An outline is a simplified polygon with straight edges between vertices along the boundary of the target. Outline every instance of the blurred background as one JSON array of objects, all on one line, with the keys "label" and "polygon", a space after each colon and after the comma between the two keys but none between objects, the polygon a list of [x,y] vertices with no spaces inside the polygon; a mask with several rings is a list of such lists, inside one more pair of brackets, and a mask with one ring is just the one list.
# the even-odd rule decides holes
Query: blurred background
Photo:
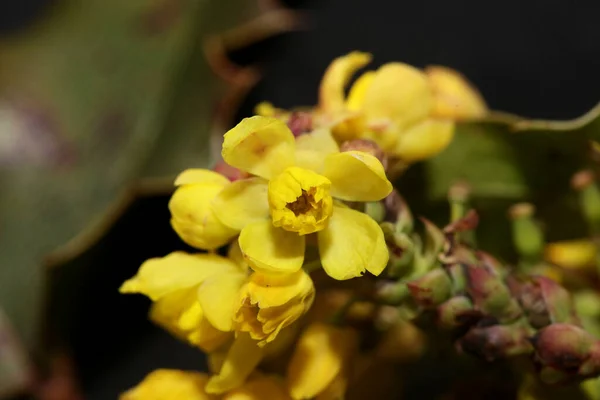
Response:
[{"label": "blurred background", "polygon": [[[388,61],[401,61],[420,67],[436,64],[460,70],[482,93],[491,108],[533,118],[568,119],[581,115],[598,103],[600,90],[600,30],[597,25],[600,3],[591,0],[568,3],[556,0],[488,2],[468,1],[249,0],[20,0],[0,4],[0,397],[35,396],[46,398],[111,399],[156,367],[204,368],[202,355],[169,337],[145,320],[146,299],[118,296],[117,287],[135,272],[144,259],[186,247],[170,230],[167,203],[173,176],[186,167],[210,167],[218,137],[237,120],[251,114],[255,104],[266,99],[283,108],[315,104],[320,77],[331,60],[354,49],[373,53],[373,68]],[[417,172],[411,182],[426,186]]]}]

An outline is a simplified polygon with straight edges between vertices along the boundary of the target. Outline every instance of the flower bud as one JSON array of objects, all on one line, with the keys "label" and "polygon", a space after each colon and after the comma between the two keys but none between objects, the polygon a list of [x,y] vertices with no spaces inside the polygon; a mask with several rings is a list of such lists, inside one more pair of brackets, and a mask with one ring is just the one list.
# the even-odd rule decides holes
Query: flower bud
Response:
[{"label": "flower bud", "polygon": [[574,175],[571,182],[572,186],[579,194],[579,198],[580,206],[593,234],[600,234],[600,189],[595,181],[595,177],[592,171],[584,170]]},{"label": "flower bud", "polygon": [[473,304],[467,296],[456,296],[443,303],[437,308],[438,324],[441,327],[447,329],[452,329],[465,324],[472,320],[475,316]]},{"label": "flower bud", "polygon": [[513,242],[519,254],[525,261],[536,262],[541,258],[544,246],[544,236],[538,222],[534,220],[534,216],[535,210],[534,206],[528,203],[519,203],[510,208],[509,214],[512,220]]},{"label": "flower bud", "polygon": [[408,288],[412,297],[418,305],[424,308],[430,308],[435,307],[445,301],[450,297],[452,284],[448,275],[443,269],[434,269],[423,276],[411,282],[407,283]]},{"label": "flower bud", "polygon": [[582,378],[596,375],[600,373],[600,344],[598,340],[581,328],[570,324],[553,324],[541,330],[532,340],[535,351],[536,361],[542,368],[542,379],[550,383],[555,383],[576,376]]},{"label": "flower bud", "polygon": [[526,328],[519,324],[512,325],[496,325],[481,327],[473,327],[467,333],[459,342],[460,348],[464,351],[475,355],[489,361],[494,361],[500,359],[529,353],[533,350],[528,338],[528,332]]},{"label": "flower bud", "polygon": [[384,204],[386,209],[386,220],[396,224],[396,230],[399,232],[403,232],[408,233],[412,232],[414,224],[412,214],[407,204],[397,190],[393,190],[384,200]]},{"label": "flower bud", "polygon": [[221,160],[217,162],[213,170],[214,171],[224,176],[231,181],[235,181],[249,177],[249,174],[234,167],[233,167]]},{"label": "flower bud", "polygon": [[386,281],[381,281],[377,283],[375,292],[375,296],[377,300],[383,303],[391,305],[399,305],[410,294],[406,284],[404,282]]},{"label": "flower bud", "polygon": [[379,223],[384,221],[386,212],[385,207],[382,202],[366,202],[365,205],[365,213],[369,215],[374,220]]},{"label": "flower bud", "polygon": [[473,300],[475,305],[476,309],[487,315],[495,317],[502,323],[513,321],[521,315],[521,311],[519,306],[515,299],[513,299],[508,289],[500,278],[484,267],[473,265],[466,265],[465,268],[468,279],[468,284],[467,291]]},{"label": "flower bud", "polygon": [[511,291],[518,299],[530,323],[534,328],[539,329],[544,327],[552,323],[576,323],[575,311],[569,293],[561,286],[552,280],[548,278],[540,276],[524,278],[519,279],[513,278],[509,279],[508,283]]},{"label": "flower bud", "polygon": [[297,112],[292,112],[287,121],[287,125],[295,137],[299,136],[312,130],[312,115],[307,112],[295,111]]}]

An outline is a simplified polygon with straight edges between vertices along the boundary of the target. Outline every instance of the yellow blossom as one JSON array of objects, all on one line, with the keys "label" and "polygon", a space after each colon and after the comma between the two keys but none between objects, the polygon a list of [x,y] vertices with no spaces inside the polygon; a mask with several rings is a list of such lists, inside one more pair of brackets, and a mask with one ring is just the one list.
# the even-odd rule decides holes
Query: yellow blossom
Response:
[{"label": "yellow blossom", "polygon": [[355,331],[349,328],[342,328],[321,323],[314,323],[306,328],[299,339],[288,367],[287,378],[288,389],[293,399],[306,399],[321,395],[325,398],[334,398],[332,394],[343,397],[349,372],[348,367],[351,363],[351,359],[357,349],[358,343],[358,337]]},{"label": "yellow blossom", "polygon": [[250,379],[244,384],[238,388],[230,391],[223,396],[223,400],[291,400],[291,398],[287,392],[284,383],[282,379],[273,375],[261,375]]},{"label": "yellow blossom", "polygon": [[200,169],[190,169],[180,173],[175,182],[177,188],[171,198],[169,205],[171,216],[171,225],[184,242],[192,246],[201,249],[210,250],[223,246],[240,232],[222,223],[215,217],[211,207],[211,203],[218,193],[230,183],[227,178],[213,171]]},{"label": "yellow blossom", "polygon": [[237,388],[245,382],[248,377],[256,368],[264,356],[264,349],[258,346],[257,342],[245,333],[239,333],[224,356],[220,357],[217,374],[211,376],[205,388],[207,393],[221,394],[231,390]]},{"label": "yellow blossom", "polygon": [[307,312],[313,302],[315,291],[312,280],[306,272],[300,270],[292,274],[270,275],[257,272],[252,274],[242,288],[241,292],[240,306],[237,310],[234,318],[239,331],[248,332],[252,338],[263,343],[271,342],[282,329],[290,325]]},{"label": "yellow blossom", "polygon": [[550,243],[546,245],[544,251],[545,259],[552,263],[565,268],[574,269],[586,268],[595,265],[597,258],[598,250],[596,245],[590,240],[580,239],[582,240],[574,240]]},{"label": "yellow blossom", "polygon": [[[124,282],[120,289],[120,293],[139,293],[147,296],[154,301],[150,312],[150,317],[153,321],[179,338],[199,347],[206,351],[212,351],[225,342],[231,336],[224,330],[219,330],[208,320],[207,316],[198,299],[198,289],[203,282],[216,276],[220,276],[227,280],[231,280],[241,282],[246,276],[246,272],[232,261],[224,257],[211,254],[198,254],[192,255],[182,252],[174,252],[165,257],[150,259],[143,263],[134,277]],[[213,301],[223,301],[227,293],[223,293]]]},{"label": "yellow blossom", "polygon": [[[211,377],[207,385],[207,392],[220,393],[239,386],[254,369],[263,356],[263,346],[274,341],[280,331],[294,322],[308,310],[314,298],[314,286],[308,274],[302,270],[293,274],[273,276],[256,272],[252,274],[244,262],[238,245],[231,245],[227,258],[213,254],[189,254],[181,252],[174,252],[165,257],[147,260],[140,268],[135,276],[123,283],[120,289],[121,293],[142,293],[154,301],[150,313],[152,320],[176,336],[210,352],[221,355],[218,367],[219,373]],[[222,350],[223,345],[234,337],[233,331],[236,337],[228,349]]]},{"label": "yellow blossom", "polygon": [[431,66],[424,69],[433,92],[434,101],[432,115],[441,118],[448,118],[456,120],[480,118],[485,116],[488,111],[486,104],[480,93],[458,72],[449,68],[440,66]]},{"label": "yellow blossom", "polygon": [[225,135],[222,154],[226,163],[257,176],[252,178],[234,182],[216,196],[212,206],[216,215],[225,225],[241,230],[239,244],[246,260],[254,270],[267,273],[294,273],[303,265],[307,234],[316,233],[322,265],[326,272],[335,279],[349,279],[361,275],[366,269],[377,276],[385,267],[389,258],[380,226],[366,214],[346,207],[332,199],[363,202],[380,200],[389,194],[392,188],[379,161],[372,155],[357,151],[339,152],[326,130],[303,135],[297,144],[292,133],[284,123],[276,119],[257,116],[245,119]]},{"label": "yellow blossom", "polygon": [[487,111],[485,104],[476,91],[457,73],[447,68],[433,67],[424,72],[406,64],[396,62],[385,64],[375,71],[367,71],[358,78],[346,97],[345,89],[355,72],[366,65],[372,59],[368,53],[352,52],[334,60],[327,69],[321,82],[318,110],[320,125],[331,126],[336,137],[340,140],[363,138],[374,140],[389,154],[398,157],[407,163],[418,161],[432,156],[443,150],[450,142],[454,133],[453,120],[480,117]]},{"label": "yellow blossom", "polygon": [[216,396],[205,393],[205,387],[209,377],[204,373],[176,370],[160,369],[154,371],[149,374],[135,387],[122,394],[119,400],[217,400]]}]

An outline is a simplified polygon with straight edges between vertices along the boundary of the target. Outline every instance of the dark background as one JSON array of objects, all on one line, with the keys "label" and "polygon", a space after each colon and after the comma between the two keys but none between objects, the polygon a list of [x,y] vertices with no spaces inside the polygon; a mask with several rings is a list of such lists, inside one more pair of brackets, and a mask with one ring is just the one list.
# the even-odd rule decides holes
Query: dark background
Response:
[{"label": "dark background", "polygon": [[[515,0],[490,2],[461,0],[445,1],[322,0],[318,1],[288,1],[289,7],[310,10],[310,30],[270,39],[231,55],[240,64],[259,63],[267,77],[254,88],[242,105],[236,119],[250,115],[255,104],[266,99],[283,108],[314,104],[320,77],[332,59],[355,49],[370,52],[375,56],[372,68],[389,61],[401,61],[420,67],[432,64],[445,65],[461,71],[480,89],[491,108],[536,118],[565,119],[583,114],[600,100],[600,29],[597,22],[600,9],[599,1]],[[117,393],[139,381],[147,372],[157,367],[203,368],[204,362],[201,356],[154,327],[145,320],[146,299],[118,295],[115,290],[123,280],[133,275],[144,259],[185,248],[168,226],[167,197],[139,200],[104,240],[82,259],[53,272],[51,276],[55,285],[49,294],[63,291],[61,284],[67,274],[79,274],[78,285],[67,289],[72,294],[69,299],[49,303],[51,328],[61,336],[45,338],[50,346],[58,343],[70,346],[85,391],[90,399],[116,398]],[[52,2],[48,0],[3,1],[0,6],[0,35],[10,35],[42,19]],[[86,263],[85,272],[76,267]]]}]

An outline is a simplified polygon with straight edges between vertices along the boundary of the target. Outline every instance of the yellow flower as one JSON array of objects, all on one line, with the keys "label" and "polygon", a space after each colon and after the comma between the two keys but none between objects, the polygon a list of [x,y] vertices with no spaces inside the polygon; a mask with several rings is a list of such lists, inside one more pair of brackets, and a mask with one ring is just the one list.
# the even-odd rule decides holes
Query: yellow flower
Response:
[{"label": "yellow flower", "polygon": [[447,69],[436,67],[428,69],[428,74],[409,65],[396,62],[385,64],[376,71],[367,71],[358,78],[346,97],[345,89],[355,72],[370,62],[371,57],[368,53],[352,52],[334,60],[325,73],[320,86],[319,108],[320,118],[316,119],[323,125],[331,126],[336,137],[340,140],[363,138],[374,140],[387,152],[400,158],[405,162],[413,162],[433,156],[443,150],[450,142],[454,133],[453,119],[478,117],[487,111],[485,105],[477,93],[459,74]]},{"label": "yellow flower", "polygon": [[223,396],[223,400],[292,400],[286,390],[283,380],[276,376],[272,375],[260,375],[250,379],[244,384],[238,388],[228,392]]},{"label": "yellow flower", "polygon": [[315,291],[312,280],[306,272],[300,270],[292,274],[270,275],[257,272],[252,274],[242,288],[240,306],[237,310],[234,318],[237,325],[237,330],[249,333],[251,337],[264,343],[271,342],[283,328],[287,327],[308,311],[314,299]]},{"label": "yellow flower", "polygon": [[596,263],[598,251],[597,246],[590,240],[580,239],[582,240],[574,240],[550,243],[545,246],[544,252],[546,260],[561,267],[572,269],[579,269],[594,266]]},{"label": "yellow flower", "polygon": [[210,377],[205,389],[207,393],[221,394],[241,386],[258,365],[264,356],[264,349],[258,346],[257,342],[250,338],[249,334],[241,333],[235,339],[220,363],[218,373]]},{"label": "yellow flower", "polygon": [[331,395],[335,394],[341,399],[347,383],[348,373],[347,369],[358,345],[358,336],[354,330],[347,328],[341,328],[321,323],[314,323],[303,332],[297,344],[288,368],[287,379],[288,389],[293,399],[307,399],[320,395],[324,398],[336,398]]},{"label": "yellow flower", "polygon": [[431,66],[424,69],[433,92],[433,106],[432,115],[441,118],[448,118],[456,120],[481,118],[487,114],[488,110],[485,102],[481,95],[466,79],[466,78],[456,71],[442,66]]},{"label": "yellow flower", "polygon": [[154,371],[147,375],[141,383],[121,395],[119,400],[217,400],[216,396],[205,393],[205,387],[209,377],[205,373],[163,369],[159,369]]},{"label": "yellow flower", "polygon": [[[198,291],[201,284],[205,281],[218,276],[226,281],[243,282],[246,276],[246,272],[232,261],[224,257],[211,254],[198,254],[192,255],[181,252],[174,252],[165,257],[150,259],[143,263],[135,276],[123,283],[120,289],[120,293],[139,293],[147,296],[154,301],[150,312],[150,317],[153,321],[179,338],[187,341],[206,351],[212,351],[217,348],[230,338],[230,334],[211,323],[198,298]],[[226,302],[228,294],[232,298],[230,293],[224,292],[214,298],[214,302]],[[229,316],[233,314],[233,303]]]},{"label": "yellow flower", "polygon": [[269,273],[293,273],[300,269],[304,260],[306,234],[316,233],[322,266],[331,277],[341,280],[359,276],[367,270],[377,276],[386,267],[388,254],[381,229],[377,223],[367,215],[344,206],[332,199],[363,202],[380,200],[389,194],[392,188],[379,161],[372,155],[358,151],[340,152],[326,130],[300,136],[296,142],[293,135],[284,123],[276,119],[257,116],[245,119],[225,135],[222,154],[228,164],[252,174],[257,177],[234,182],[219,193],[213,202],[213,210],[220,221],[234,229],[241,230],[239,244],[246,260],[254,270]]},{"label": "yellow flower", "polygon": [[190,169],[181,173],[175,181],[176,189],[169,203],[169,208],[171,212],[171,224],[173,228],[183,241],[192,246],[200,249],[211,250],[223,246],[233,239],[240,232],[223,224],[214,215],[211,208],[211,203],[217,194],[231,182],[227,178],[213,171],[200,169]]}]

